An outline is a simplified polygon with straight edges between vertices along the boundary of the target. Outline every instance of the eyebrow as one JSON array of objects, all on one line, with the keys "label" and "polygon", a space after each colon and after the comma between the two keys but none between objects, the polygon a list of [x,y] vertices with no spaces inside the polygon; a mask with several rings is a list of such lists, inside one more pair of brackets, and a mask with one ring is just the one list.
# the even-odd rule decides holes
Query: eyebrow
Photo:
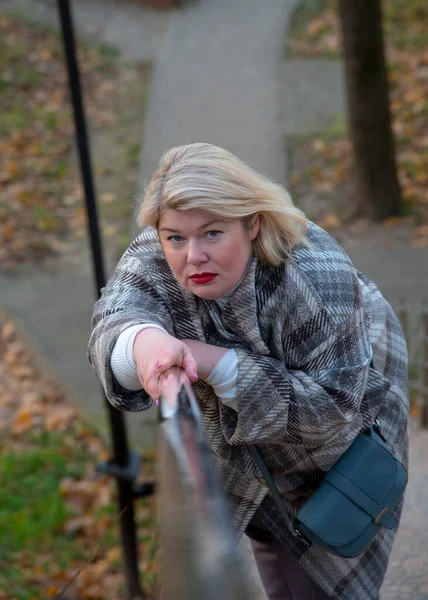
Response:
[{"label": "eyebrow", "polygon": [[[219,223],[220,221],[219,219],[215,219],[210,221],[209,221],[203,225],[199,228],[199,231],[204,229],[209,226],[215,223]],[[161,231],[173,233],[182,233],[178,230],[176,229],[166,228],[164,227],[159,230],[160,231]]]}]

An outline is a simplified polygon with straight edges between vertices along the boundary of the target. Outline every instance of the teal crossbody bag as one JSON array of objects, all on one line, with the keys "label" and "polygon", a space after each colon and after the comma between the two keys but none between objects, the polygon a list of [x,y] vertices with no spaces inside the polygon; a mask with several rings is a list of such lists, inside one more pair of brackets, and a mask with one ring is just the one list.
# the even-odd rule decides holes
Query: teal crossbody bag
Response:
[{"label": "teal crossbody bag", "polygon": [[273,480],[256,446],[246,446],[254,459],[291,534],[307,543],[316,545],[331,553],[344,557],[355,557],[362,553],[369,545],[381,526],[392,530],[396,525],[396,519],[392,514],[403,496],[408,479],[407,472],[403,465],[396,459],[382,437],[378,421],[366,432],[359,434],[351,445],[334,466],[325,475],[321,484],[305,504],[298,510],[294,519],[290,518]]}]

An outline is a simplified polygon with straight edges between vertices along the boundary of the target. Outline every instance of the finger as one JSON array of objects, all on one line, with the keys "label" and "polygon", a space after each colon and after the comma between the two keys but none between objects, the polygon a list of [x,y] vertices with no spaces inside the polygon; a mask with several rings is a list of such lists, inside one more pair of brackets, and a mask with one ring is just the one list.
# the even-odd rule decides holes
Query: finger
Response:
[{"label": "finger", "polygon": [[154,378],[158,379],[161,374],[167,371],[174,366],[176,366],[176,359],[174,355],[168,354],[163,354],[155,360],[150,362],[152,363],[147,368],[147,372],[146,379],[151,380]]},{"label": "finger", "polygon": [[190,383],[187,375],[185,371],[178,367],[172,367],[159,376],[159,388],[164,389],[167,387],[180,387],[184,383]]},{"label": "finger", "polygon": [[139,378],[146,393],[153,399],[159,398],[160,393],[159,390],[159,374],[155,373],[155,374],[149,377],[143,377],[140,371],[138,374]]},{"label": "finger", "polygon": [[192,353],[189,349],[185,349],[182,361],[182,368],[186,373],[190,381],[196,381],[198,378],[198,365]]},{"label": "finger", "polygon": [[178,382],[180,386],[180,387],[184,384],[190,384],[190,380],[186,372],[182,369],[180,369],[180,372],[178,376]]},{"label": "finger", "polygon": [[189,383],[189,380],[186,374],[182,369],[173,367],[166,372],[160,377],[159,382],[160,395],[164,398],[168,405],[172,408],[176,408],[177,397],[183,383]]},{"label": "finger", "polygon": [[161,395],[160,388],[160,378],[166,374],[172,375],[174,369],[182,370],[174,364],[176,361],[171,355],[164,355],[161,359],[154,361],[147,369],[145,378],[139,372],[139,377],[147,394],[153,398],[157,398]]}]

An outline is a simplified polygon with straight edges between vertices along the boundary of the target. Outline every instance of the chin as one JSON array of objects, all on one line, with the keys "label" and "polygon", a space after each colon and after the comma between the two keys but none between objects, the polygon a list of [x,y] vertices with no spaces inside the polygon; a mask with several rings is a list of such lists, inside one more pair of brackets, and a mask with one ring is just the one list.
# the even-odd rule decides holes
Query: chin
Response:
[{"label": "chin", "polygon": [[209,289],[209,285],[205,286],[198,286],[198,289],[190,288],[188,288],[192,293],[199,297],[203,299],[211,300],[215,300],[223,296],[224,294],[219,293],[219,291],[214,289]]}]

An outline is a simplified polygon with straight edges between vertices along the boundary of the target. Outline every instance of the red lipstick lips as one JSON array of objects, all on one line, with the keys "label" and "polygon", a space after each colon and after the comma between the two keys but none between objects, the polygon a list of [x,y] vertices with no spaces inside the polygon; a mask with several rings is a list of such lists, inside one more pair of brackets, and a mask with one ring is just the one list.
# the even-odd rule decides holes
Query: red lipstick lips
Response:
[{"label": "red lipstick lips", "polygon": [[197,274],[190,276],[191,281],[198,284],[206,284],[212,281],[217,277],[217,273],[200,273],[202,274]]}]

